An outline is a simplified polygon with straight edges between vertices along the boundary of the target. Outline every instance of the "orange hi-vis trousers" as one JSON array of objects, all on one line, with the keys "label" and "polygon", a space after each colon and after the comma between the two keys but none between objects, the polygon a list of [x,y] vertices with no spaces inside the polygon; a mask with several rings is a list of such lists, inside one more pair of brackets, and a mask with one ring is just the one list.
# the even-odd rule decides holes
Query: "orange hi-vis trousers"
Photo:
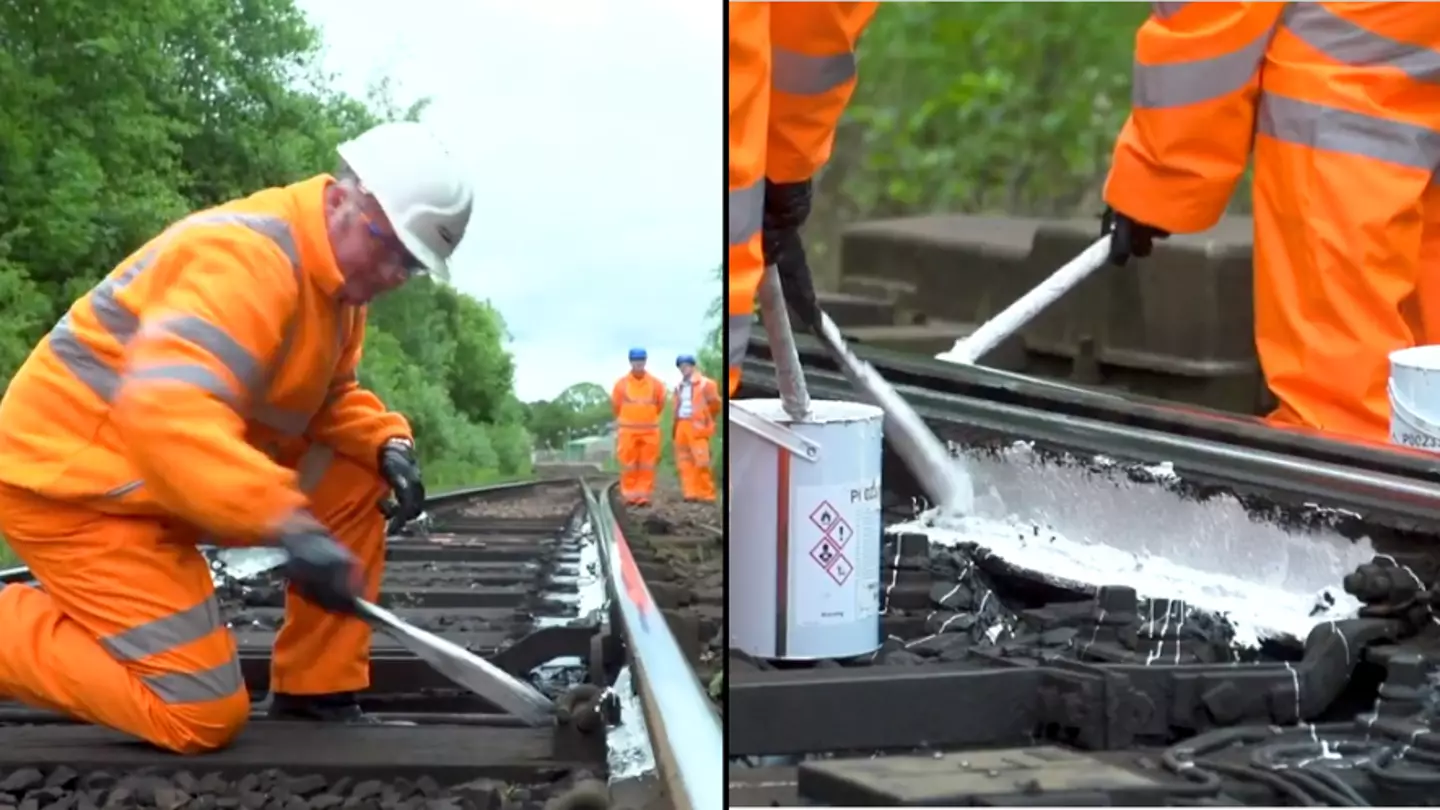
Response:
[{"label": "orange hi-vis trousers", "polygon": [[617,461],[620,467],[620,491],[625,502],[636,505],[649,504],[654,489],[656,468],[661,456],[660,429],[656,428],[622,428],[617,431]]},{"label": "orange hi-vis trousers", "polygon": [[677,470],[684,499],[713,502],[717,496],[713,478],[710,442],[713,430],[703,430],[689,420],[681,420],[676,423],[673,447]]},{"label": "orange hi-vis trousers", "polygon": [[[195,544],[213,542],[194,527],[156,518],[107,515],[82,505],[51,500],[20,489],[0,486],[0,531],[44,588],[11,584],[0,591],[0,696],[127,732],[176,753],[199,753],[226,745],[243,728],[251,708],[240,670],[235,639],[221,620],[209,566]],[[284,625],[275,639],[271,685],[273,691],[300,695],[363,690],[369,686],[370,626],[361,619],[328,613],[299,597],[292,589],[287,595]],[[375,505],[389,490],[377,473],[321,445],[297,447],[288,462],[299,472],[301,488],[311,493],[311,512],[358,557],[365,571],[367,599],[378,598],[385,554],[385,525]]]}]

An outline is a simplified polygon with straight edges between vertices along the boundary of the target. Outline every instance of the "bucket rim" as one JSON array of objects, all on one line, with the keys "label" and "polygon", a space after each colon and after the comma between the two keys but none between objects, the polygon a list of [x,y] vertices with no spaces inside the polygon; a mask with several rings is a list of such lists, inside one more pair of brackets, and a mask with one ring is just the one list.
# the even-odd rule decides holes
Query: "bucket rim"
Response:
[{"label": "bucket rim", "polygon": [[1440,371],[1440,345],[1434,344],[1424,344],[1395,350],[1389,353],[1388,358],[1393,367],[1422,371]]},{"label": "bucket rim", "polygon": [[807,419],[798,423],[785,412],[780,398],[749,398],[730,401],[730,407],[738,407],[752,414],[765,417],[785,425],[832,425],[865,423],[884,419],[884,410],[868,403],[851,400],[827,399],[814,399],[810,401],[811,411]]}]

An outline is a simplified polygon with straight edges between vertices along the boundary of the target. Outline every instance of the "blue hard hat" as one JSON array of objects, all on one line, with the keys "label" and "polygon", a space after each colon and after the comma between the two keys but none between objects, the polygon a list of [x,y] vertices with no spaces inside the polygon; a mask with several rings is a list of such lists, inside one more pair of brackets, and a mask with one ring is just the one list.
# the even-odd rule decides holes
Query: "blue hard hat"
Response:
[{"label": "blue hard hat", "polygon": [[684,364],[697,365],[696,359],[693,355],[687,354],[682,354],[676,357],[676,363],[677,367]]},{"label": "blue hard hat", "polygon": [[647,360],[647,354],[644,348],[630,348],[628,356],[630,361],[643,360]]}]

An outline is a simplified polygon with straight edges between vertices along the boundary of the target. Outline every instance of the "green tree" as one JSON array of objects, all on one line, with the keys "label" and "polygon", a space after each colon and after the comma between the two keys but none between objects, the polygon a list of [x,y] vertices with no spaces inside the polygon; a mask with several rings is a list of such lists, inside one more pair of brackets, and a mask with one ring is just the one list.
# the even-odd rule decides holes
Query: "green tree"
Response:
[{"label": "green tree", "polygon": [[[0,227],[0,385],[7,385],[20,362],[64,309],[138,246],[185,213],[334,168],[336,143],[378,122],[418,116],[423,102],[402,109],[382,83],[365,100],[338,93],[318,68],[318,35],[291,0],[220,2],[118,0],[105,4],[0,3]],[[431,484],[443,487],[529,474],[531,439],[513,389],[514,365],[504,321],[493,307],[440,282],[419,280],[371,307],[360,380],[412,421]]]},{"label": "green tree", "polygon": [[1149,4],[1129,2],[1096,4],[1003,2],[999,3],[899,3],[882,5],[858,45],[860,80],[839,131],[833,157],[817,182],[816,208],[805,234],[817,277],[833,283],[838,273],[836,245],[844,223],[868,219],[937,212],[1046,216],[1099,215],[1100,191],[1115,137],[1128,111],[1135,32],[1149,11]]},{"label": "green tree", "polygon": [[719,266],[712,271],[712,277],[717,281],[717,287],[720,291],[710,303],[704,316],[707,322],[712,324],[703,343],[697,354],[697,361],[701,372],[711,379],[721,381],[725,378],[724,347],[724,266]]}]

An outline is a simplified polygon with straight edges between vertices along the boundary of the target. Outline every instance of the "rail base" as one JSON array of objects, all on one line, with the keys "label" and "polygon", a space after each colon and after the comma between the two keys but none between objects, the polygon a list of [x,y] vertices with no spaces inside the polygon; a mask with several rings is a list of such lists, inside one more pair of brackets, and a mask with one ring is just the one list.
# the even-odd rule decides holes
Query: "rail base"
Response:
[{"label": "rail base", "polygon": [[371,778],[417,778],[427,775],[434,779],[461,780],[482,777],[512,780],[530,780],[538,774],[594,767],[605,759],[603,734],[596,749],[593,738],[582,738],[572,729],[560,725],[553,729],[527,729],[437,725],[395,726],[356,726],[260,721],[251,723],[228,749],[181,759],[116,732],[93,726],[64,724],[6,728],[6,745],[0,752],[0,772],[12,767],[45,768],[64,765],[77,770],[158,767],[240,774],[274,767],[298,774],[342,775],[363,772]]}]

